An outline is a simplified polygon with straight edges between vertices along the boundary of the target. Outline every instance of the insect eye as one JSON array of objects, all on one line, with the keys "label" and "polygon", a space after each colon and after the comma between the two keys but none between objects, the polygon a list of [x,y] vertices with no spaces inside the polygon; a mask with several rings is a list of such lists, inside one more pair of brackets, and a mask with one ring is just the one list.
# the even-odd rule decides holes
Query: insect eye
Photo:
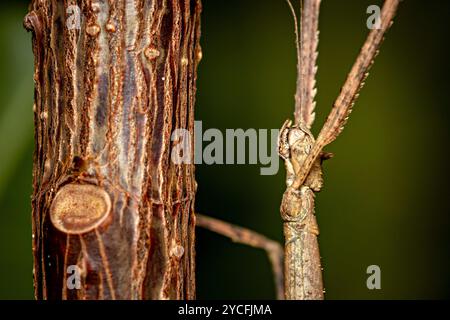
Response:
[{"label": "insect eye", "polygon": [[303,140],[305,136],[304,132],[298,129],[294,129],[289,132],[289,134],[288,141],[291,146],[299,142],[303,141]]},{"label": "insect eye", "polygon": [[308,145],[305,145],[305,153],[308,154],[310,153],[312,146],[310,144],[306,144]]}]

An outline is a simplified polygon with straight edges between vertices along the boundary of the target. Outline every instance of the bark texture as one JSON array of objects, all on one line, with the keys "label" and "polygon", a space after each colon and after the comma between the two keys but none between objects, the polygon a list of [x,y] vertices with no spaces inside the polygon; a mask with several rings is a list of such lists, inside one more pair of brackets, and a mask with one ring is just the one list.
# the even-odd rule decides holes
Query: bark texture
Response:
[{"label": "bark texture", "polygon": [[[39,299],[195,299],[195,275],[194,250],[195,232],[194,199],[196,187],[193,164],[176,165],[171,160],[171,150],[180,141],[170,141],[173,129],[184,128],[193,133],[197,66],[202,54],[199,44],[201,2],[197,0],[36,0],[31,3],[29,12],[24,21],[25,27],[33,33],[33,49],[35,57],[35,137],[33,209],[33,240],[35,296]],[[71,270],[80,271],[80,287],[69,289],[74,274]],[[76,21],[76,8],[80,8],[79,28],[71,28]]]}]

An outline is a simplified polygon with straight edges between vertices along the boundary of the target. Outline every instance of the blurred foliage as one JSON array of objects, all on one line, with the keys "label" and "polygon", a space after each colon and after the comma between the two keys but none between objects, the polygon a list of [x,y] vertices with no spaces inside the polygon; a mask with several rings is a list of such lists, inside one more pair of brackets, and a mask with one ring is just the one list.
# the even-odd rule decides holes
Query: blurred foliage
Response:
[{"label": "blurred foliage", "polygon": [[[390,31],[342,136],[326,150],[337,155],[325,164],[325,188],[317,197],[316,211],[321,232],[320,241],[327,299],[389,299],[446,298],[450,297],[449,213],[446,159],[450,112],[448,95],[450,63],[448,58],[450,3],[438,0],[426,2],[410,0],[403,2],[393,27]],[[292,19],[284,0],[204,0],[202,35],[203,58],[199,71],[196,118],[203,121],[203,130],[210,128],[279,128],[285,119],[292,116],[296,77],[296,61]],[[30,205],[33,140],[32,126],[33,64],[30,36],[21,28],[27,1],[3,1],[0,7],[0,191],[0,299],[32,298],[32,274]],[[282,241],[282,228],[279,216],[279,205],[284,186],[284,170],[280,161],[280,172],[274,176],[260,176],[258,165],[198,165],[196,173],[198,182],[197,211],[245,226]],[[199,230],[197,238],[197,277],[199,298],[274,298],[271,270],[264,252],[237,244],[204,230]],[[317,114],[314,132],[318,132],[366,36],[367,5],[383,3],[375,0],[345,1],[323,1],[320,26]],[[382,290],[366,289],[366,268],[372,264],[380,265],[382,274]]]},{"label": "blurred foliage", "polygon": [[0,298],[6,299],[27,298],[33,298],[31,239],[31,204],[30,206],[33,142],[33,58],[30,38],[23,29],[22,22],[26,8],[25,3],[15,1],[14,5],[3,2],[0,6],[0,148],[0,283]]}]

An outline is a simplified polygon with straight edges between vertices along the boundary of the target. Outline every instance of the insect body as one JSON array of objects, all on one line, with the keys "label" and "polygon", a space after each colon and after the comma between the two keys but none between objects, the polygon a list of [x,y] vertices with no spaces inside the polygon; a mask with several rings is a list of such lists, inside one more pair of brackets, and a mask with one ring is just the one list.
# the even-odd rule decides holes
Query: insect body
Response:
[{"label": "insect body", "polygon": [[286,189],[284,193],[280,210],[284,225],[285,247],[285,290],[288,298],[302,299],[323,299],[322,278],[318,243],[317,238],[319,232],[314,211],[314,192],[320,191],[323,183],[322,177],[321,160],[318,159],[305,182],[299,189],[293,187],[292,185],[301,168],[302,163],[310,153],[315,139],[308,128],[300,125],[292,126],[291,121],[286,121],[280,133],[279,142],[279,154],[284,159],[287,173],[286,182]]},{"label": "insect body", "polygon": [[326,121],[315,140],[310,130],[315,118],[316,68],[318,37],[318,23],[320,0],[301,0],[301,9],[300,32],[295,10],[291,2],[286,0],[294,16],[298,66],[297,87],[295,97],[295,126],[290,121],[286,121],[281,130],[279,140],[279,154],[284,159],[287,173],[286,182],[287,187],[284,193],[280,210],[284,224],[285,244],[285,299],[323,299],[323,288],[318,244],[317,237],[319,233],[314,211],[314,192],[319,192],[323,185],[321,163],[332,155],[322,152],[323,148],[336,139],[343,129],[355,101],[381,44],[385,33],[391,25],[400,0],[385,0],[380,19],[381,23],[380,28],[371,30],[340,92]]}]

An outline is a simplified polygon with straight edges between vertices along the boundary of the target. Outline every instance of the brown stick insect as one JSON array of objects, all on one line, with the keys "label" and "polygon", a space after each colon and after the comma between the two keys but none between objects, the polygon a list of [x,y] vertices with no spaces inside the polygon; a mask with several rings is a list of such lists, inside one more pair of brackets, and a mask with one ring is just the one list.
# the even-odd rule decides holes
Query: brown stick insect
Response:
[{"label": "brown stick insect", "polygon": [[318,36],[318,24],[320,0],[301,0],[300,31],[298,25],[296,12],[291,2],[287,1],[294,17],[298,65],[297,87],[295,97],[295,123],[289,120],[284,123],[279,135],[279,155],[284,159],[287,173],[286,182],[287,188],[283,195],[280,211],[284,224],[285,246],[284,272],[285,299],[324,299],[324,294],[319,249],[317,238],[319,233],[314,210],[314,193],[320,191],[323,185],[322,172],[322,161],[331,157],[331,154],[323,152],[323,148],[337,138],[344,126],[366,78],[386,32],[391,25],[400,0],[385,0],[380,16],[380,22],[377,28],[371,30],[341,90],[325,123],[316,139],[310,130],[315,118],[315,85]]}]

